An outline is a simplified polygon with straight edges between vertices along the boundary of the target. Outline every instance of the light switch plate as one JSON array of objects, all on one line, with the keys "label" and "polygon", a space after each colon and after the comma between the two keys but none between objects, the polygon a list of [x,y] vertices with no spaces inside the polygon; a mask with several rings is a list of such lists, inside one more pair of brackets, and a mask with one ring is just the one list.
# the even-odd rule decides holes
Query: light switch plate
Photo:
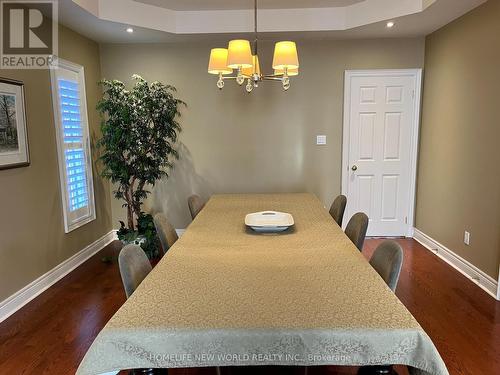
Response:
[{"label": "light switch plate", "polygon": [[466,245],[470,245],[470,232],[466,231],[465,230],[464,237],[464,242]]},{"label": "light switch plate", "polygon": [[327,139],[326,135],[317,135],[316,142],[317,145],[326,145],[327,143]]}]

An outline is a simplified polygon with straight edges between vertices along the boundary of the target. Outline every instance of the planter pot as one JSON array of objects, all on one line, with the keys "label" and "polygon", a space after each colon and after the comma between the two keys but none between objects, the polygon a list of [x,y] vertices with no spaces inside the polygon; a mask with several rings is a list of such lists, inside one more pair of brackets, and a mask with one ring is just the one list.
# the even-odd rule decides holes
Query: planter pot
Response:
[{"label": "planter pot", "polygon": [[[134,244],[140,246],[147,240],[145,236],[143,235],[139,235],[138,237],[133,240],[123,240],[125,239],[120,240],[124,246],[131,244]],[[153,258],[149,258],[149,255],[148,258],[153,268],[154,267],[155,267],[161,259],[163,257],[160,255]]]},{"label": "planter pot", "polygon": [[146,237],[143,235],[139,235],[133,240],[126,240],[122,239],[121,241],[123,245],[135,244],[140,246],[146,241]]}]

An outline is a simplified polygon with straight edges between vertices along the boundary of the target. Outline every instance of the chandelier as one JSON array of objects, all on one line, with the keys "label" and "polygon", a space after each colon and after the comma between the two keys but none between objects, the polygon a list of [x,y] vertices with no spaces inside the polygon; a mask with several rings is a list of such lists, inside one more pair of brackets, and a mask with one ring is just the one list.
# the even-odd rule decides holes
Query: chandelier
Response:
[{"label": "chandelier", "polygon": [[[217,88],[222,89],[225,84],[224,80],[231,79],[235,79],[240,86],[247,82],[245,89],[249,93],[258,86],[261,81],[277,81],[282,83],[282,87],[286,92],[290,87],[290,77],[295,76],[299,74],[299,64],[297,50],[295,42],[291,41],[280,41],[275,44],[273,60],[272,66],[275,72],[270,75],[265,75],[261,73],[258,54],[257,13],[257,0],[254,0],[254,32],[255,38],[253,44],[253,51],[249,41],[240,39],[230,41],[227,48],[215,48],[211,50],[208,69],[209,74],[218,75]],[[232,76],[234,70],[236,70],[236,75]]]}]

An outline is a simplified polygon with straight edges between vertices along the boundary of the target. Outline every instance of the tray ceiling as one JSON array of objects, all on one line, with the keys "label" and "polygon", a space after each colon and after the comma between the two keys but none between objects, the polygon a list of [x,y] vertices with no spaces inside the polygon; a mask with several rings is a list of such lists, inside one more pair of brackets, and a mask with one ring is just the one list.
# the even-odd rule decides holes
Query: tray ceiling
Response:
[{"label": "tray ceiling", "polygon": [[[60,21],[65,25],[99,42],[133,43],[198,41],[219,39],[226,40],[235,36],[249,38],[254,28],[252,0],[59,0]],[[486,0],[307,0],[259,0],[259,29],[260,39],[286,38],[301,39],[338,39],[361,38],[413,37],[427,35],[485,2]],[[386,25],[389,20],[395,22],[395,27],[388,29]],[[125,32],[126,27],[133,27],[135,32],[131,34]],[[177,7],[181,9],[170,9],[166,6]],[[323,7],[328,3],[330,7]]]},{"label": "tray ceiling", "polygon": [[[168,9],[179,11],[214,10],[226,10],[253,9],[254,4],[253,0],[168,0],[133,0],[138,2]],[[258,0],[258,5],[259,9],[282,9],[305,8],[320,8],[343,7],[362,2],[363,0]]]}]

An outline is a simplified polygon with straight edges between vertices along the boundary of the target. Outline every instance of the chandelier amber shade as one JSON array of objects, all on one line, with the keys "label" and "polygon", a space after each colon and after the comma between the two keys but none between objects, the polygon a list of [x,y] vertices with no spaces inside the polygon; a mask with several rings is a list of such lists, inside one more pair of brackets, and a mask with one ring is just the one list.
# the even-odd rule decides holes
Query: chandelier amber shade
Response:
[{"label": "chandelier amber shade", "polygon": [[222,74],[225,75],[230,74],[234,71],[227,67],[228,50],[223,48],[215,48],[211,50],[208,69],[208,73],[216,75]]},{"label": "chandelier amber shade", "polygon": [[260,65],[259,63],[259,59],[257,55],[253,55],[252,58],[252,63],[253,61],[252,67],[242,69],[242,74],[246,76],[251,76],[254,74],[261,75]]},{"label": "chandelier amber shade", "polygon": [[228,46],[228,50],[227,67],[232,69],[245,68],[251,68],[253,63],[253,59],[251,51],[250,42],[247,40],[231,40]]},{"label": "chandelier amber shade", "polygon": [[[299,69],[297,68],[288,68],[287,71],[287,75],[290,76],[295,76],[299,75]],[[284,69],[275,69],[274,72],[275,75],[284,75]]]},{"label": "chandelier amber shade", "polygon": [[273,63],[272,65],[273,69],[283,70],[285,68],[291,69],[295,69],[299,67],[299,63],[296,45],[295,42],[289,41],[282,41],[275,44]]}]

